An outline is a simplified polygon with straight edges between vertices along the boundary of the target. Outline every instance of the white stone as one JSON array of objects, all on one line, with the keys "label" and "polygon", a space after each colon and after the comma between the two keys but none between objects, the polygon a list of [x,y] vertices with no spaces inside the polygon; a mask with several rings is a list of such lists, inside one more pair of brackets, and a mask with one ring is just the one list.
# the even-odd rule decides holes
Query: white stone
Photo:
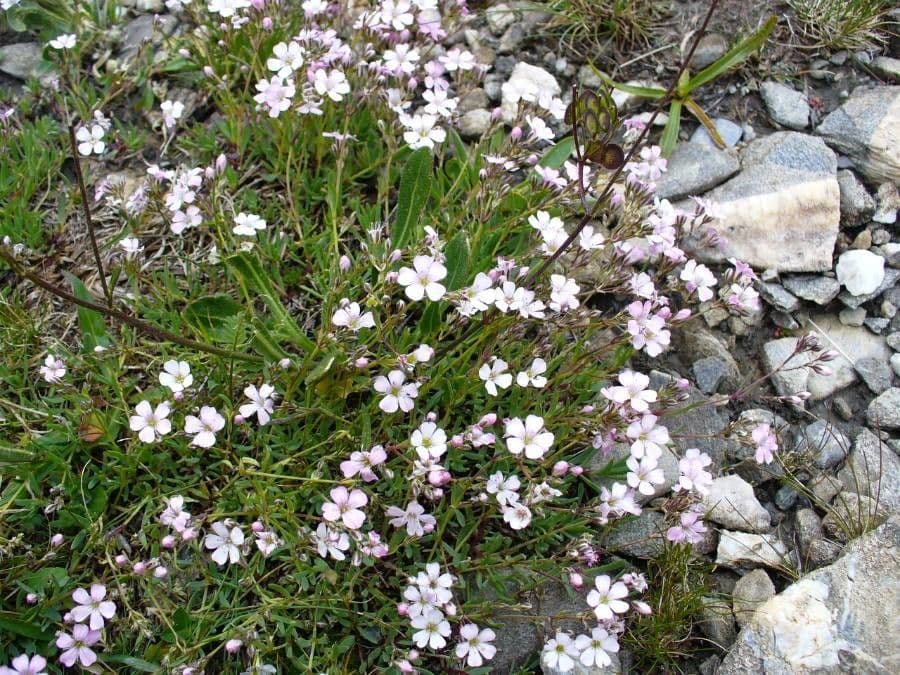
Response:
[{"label": "white stone", "polygon": [[842,253],[835,268],[837,279],[852,295],[857,296],[872,293],[878,288],[884,279],[884,258],[866,250],[850,250]]},{"label": "white stone", "polygon": [[559,96],[561,89],[559,84],[553,75],[544,69],[522,62],[516,64],[507,82],[502,85],[502,97],[501,106],[504,122],[511,123],[516,119],[520,99],[535,104],[540,96]]},{"label": "white stone", "polygon": [[724,565],[730,567],[754,567],[765,566],[777,569],[782,569],[786,567],[785,560],[787,549],[784,543],[772,535],[758,534],[721,530],[717,553],[716,564]]},{"label": "white stone", "polygon": [[702,505],[707,511],[707,519],[711,521],[735,530],[761,533],[768,530],[771,523],[769,514],[756,498],[752,486],[738,475],[718,477],[710,485],[708,494],[702,497]]}]

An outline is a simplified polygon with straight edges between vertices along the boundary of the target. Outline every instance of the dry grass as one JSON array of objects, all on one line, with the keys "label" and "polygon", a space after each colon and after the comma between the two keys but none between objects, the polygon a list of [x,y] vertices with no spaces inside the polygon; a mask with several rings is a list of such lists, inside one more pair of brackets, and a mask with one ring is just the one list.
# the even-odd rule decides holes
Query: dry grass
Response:
[{"label": "dry grass", "polygon": [[894,4],[888,0],[788,0],[800,22],[800,35],[807,42],[816,47],[832,50],[847,49],[852,50],[869,49],[884,42],[889,32],[897,29],[896,24],[889,21],[888,12]]}]

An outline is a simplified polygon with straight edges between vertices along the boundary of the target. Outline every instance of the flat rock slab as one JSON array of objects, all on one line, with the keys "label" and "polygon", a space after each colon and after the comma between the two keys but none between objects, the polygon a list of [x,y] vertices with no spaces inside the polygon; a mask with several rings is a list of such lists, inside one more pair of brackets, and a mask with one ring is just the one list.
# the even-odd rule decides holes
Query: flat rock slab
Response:
[{"label": "flat rock slab", "polygon": [[839,152],[850,157],[856,167],[872,181],[900,183],[900,90],[900,86],[879,86],[870,88],[857,87],[843,105],[828,115],[815,130],[830,146]]},{"label": "flat rock slab", "polygon": [[739,634],[736,642],[717,670],[716,675],[766,674],[771,675],[829,675],[841,673],[900,673],[900,658],[896,638],[900,633],[900,525],[900,518],[896,516],[882,526],[852,542],[836,562],[813,572],[761,605]]},{"label": "flat rock slab", "polygon": [[705,144],[688,142],[678,144],[668,160],[667,170],[657,182],[657,196],[662,199],[678,199],[694,195],[700,195],[717,186],[738,172],[740,168],[740,163],[735,153],[711,148]]},{"label": "flat rock slab", "polygon": [[27,42],[7,45],[0,47],[0,71],[12,77],[22,80],[26,80],[30,77],[39,77],[42,73],[43,59],[42,55],[43,46],[36,42]]},{"label": "flat rock slab", "polygon": [[761,533],[768,531],[770,527],[770,515],[755,497],[752,485],[737,475],[718,477],[712,481],[707,494],[702,497],[701,502],[706,512],[706,519],[734,530]]},{"label": "flat rock slab", "polygon": [[891,448],[868,429],[863,428],[854,439],[854,446],[847,462],[837,475],[847,491],[861,494],[877,499],[879,505],[890,513],[900,511],[900,458]]},{"label": "flat rock slab", "polygon": [[750,144],[744,151],[742,172],[705,195],[717,204],[721,217],[712,225],[724,239],[723,245],[714,250],[696,246],[697,234],[685,241],[686,250],[704,261],[718,262],[736,257],[759,269],[773,269],[780,272],[803,272],[826,271],[832,269],[832,255],[840,224],[840,191],[836,176],[837,164],[835,154],[819,139],[796,132],[778,132]]}]

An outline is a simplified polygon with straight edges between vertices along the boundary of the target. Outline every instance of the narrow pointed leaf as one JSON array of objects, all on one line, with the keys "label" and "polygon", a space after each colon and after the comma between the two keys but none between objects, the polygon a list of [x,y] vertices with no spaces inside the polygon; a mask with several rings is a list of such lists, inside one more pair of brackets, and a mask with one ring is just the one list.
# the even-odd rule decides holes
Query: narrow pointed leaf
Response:
[{"label": "narrow pointed leaf", "polygon": [[777,23],[777,17],[773,15],[760,29],[737,44],[722,57],[693,76],[688,87],[689,92],[711,81],[744,61],[764,44]]},{"label": "narrow pointed leaf", "polygon": [[409,157],[401,175],[395,219],[392,235],[393,245],[397,248],[402,248],[415,239],[424,231],[424,213],[432,183],[432,154],[427,148],[419,148]]},{"label": "narrow pointed leaf", "polygon": [[682,107],[682,103],[677,100],[673,100],[670,106],[669,113],[669,117],[660,139],[660,147],[664,157],[668,157],[672,152],[677,142],[680,125]]},{"label": "narrow pointed leaf", "polygon": [[713,140],[720,149],[723,149],[727,146],[717,129],[714,122],[703,110],[695,100],[691,98],[687,98],[684,102],[685,107],[699,120],[707,130]]}]

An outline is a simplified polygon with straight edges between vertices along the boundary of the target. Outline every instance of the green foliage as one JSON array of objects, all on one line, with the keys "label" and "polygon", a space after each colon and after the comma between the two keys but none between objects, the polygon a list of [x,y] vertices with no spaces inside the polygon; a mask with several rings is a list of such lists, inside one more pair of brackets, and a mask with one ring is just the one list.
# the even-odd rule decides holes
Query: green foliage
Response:
[{"label": "green foliage", "polygon": [[889,32],[898,30],[896,22],[891,23],[888,12],[897,5],[889,0],[789,0],[789,4],[796,14],[801,27],[801,34],[806,41],[817,47],[832,50],[858,50],[869,49],[886,41]]},{"label": "green foliage", "polygon": [[631,48],[641,45],[647,45],[657,24],[669,11],[668,2],[656,0],[542,0],[536,4],[540,10],[550,12],[553,17],[549,29],[557,34],[562,44],[579,55],[589,51],[602,51],[611,43],[620,48]]}]

